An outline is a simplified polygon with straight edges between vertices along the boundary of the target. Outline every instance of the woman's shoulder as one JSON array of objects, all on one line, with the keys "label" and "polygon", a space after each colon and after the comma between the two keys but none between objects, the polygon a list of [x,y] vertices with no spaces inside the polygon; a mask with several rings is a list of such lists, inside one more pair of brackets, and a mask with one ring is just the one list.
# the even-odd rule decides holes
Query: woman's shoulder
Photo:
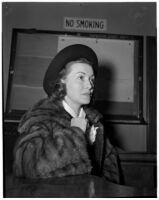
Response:
[{"label": "woman's shoulder", "polygon": [[46,114],[52,111],[52,112],[60,110],[60,102],[54,102],[49,99],[51,98],[45,98],[40,100],[31,107],[26,112],[24,115],[25,116],[30,115],[28,116],[34,115],[34,116],[38,115],[39,116],[41,114]]},{"label": "woman's shoulder", "polygon": [[59,109],[60,101],[53,101],[51,98],[47,97],[45,98],[44,98],[40,100],[32,106],[30,110],[33,111],[38,110],[36,109],[41,109],[45,110],[50,109],[55,109],[55,110]]},{"label": "woman's shoulder", "polygon": [[19,132],[23,132],[24,131],[24,127],[29,127],[34,124],[36,123],[37,125],[41,123],[41,122],[44,123],[45,121],[45,123],[50,121],[50,117],[52,117],[52,119],[58,117],[58,113],[62,112],[61,111],[61,107],[60,102],[52,102],[49,98],[45,98],[40,100],[29,109],[22,117],[19,124],[18,130]]}]

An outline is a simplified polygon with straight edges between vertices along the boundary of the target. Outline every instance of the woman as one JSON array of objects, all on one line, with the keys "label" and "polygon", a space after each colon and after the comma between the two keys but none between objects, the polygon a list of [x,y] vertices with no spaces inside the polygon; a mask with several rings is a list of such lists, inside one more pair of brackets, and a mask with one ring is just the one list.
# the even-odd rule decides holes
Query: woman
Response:
[{"label": "woman", "polygon": [[48,98],[41,100],[28,111],[23,117],[19,125],[18,130],[20,134],[14,149],[14,161],[13,170],[15,175],[19,177],[36,178],[59,177],[71,175],[88,174],[93,174],[106,177],[108,179],[114,182],[119,182],[119,175],[116,151],[109,141],[104,135],[104,129],[102,123],[101,124],[102,116],[97,111],[89,107],[94,88],[95,73],[98,65],[98,61],[96,55],[92,49],[84,45],[77,44],[66,47],[58,53],[51,63],[45,75],[43,86],[45,91],[48,95]]}]

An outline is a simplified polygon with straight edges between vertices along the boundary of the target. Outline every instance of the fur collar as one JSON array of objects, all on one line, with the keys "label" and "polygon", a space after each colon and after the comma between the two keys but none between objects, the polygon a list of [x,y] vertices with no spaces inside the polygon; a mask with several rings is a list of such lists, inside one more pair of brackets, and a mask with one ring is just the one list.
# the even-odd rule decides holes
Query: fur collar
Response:
[{"label": "fur collar", "polygon": [[[20,122],[18,129],[19,132],[22,133],[26,127],[33,123],[41,122],[46,119],[48,119],[51,117],[58,117],[59,120],[60,118],[64,120],[65,118],[70,121],[71,117],[64,109],[61,101],[59,101],[53,102],[51,98],[47,98],[41,100],[37,103],[29,110],[25,113]],[[96,110],[87,106],[84,106],[84,109],[86,113],[86,115],[88,119],[91,124],[97,124],[102,117],[102,115]]]}]

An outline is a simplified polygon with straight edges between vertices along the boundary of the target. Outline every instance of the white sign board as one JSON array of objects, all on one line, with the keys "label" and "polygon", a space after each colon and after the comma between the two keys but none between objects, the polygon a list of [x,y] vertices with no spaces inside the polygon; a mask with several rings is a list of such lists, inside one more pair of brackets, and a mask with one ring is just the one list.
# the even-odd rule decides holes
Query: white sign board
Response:
[{"label": "white sign board", "polygon": [[101,32],[106,31],[107,21],[104,19],[100,19],[84,18],[76,18],[68,17],[64,17],[64,29],[71,30],[75,30],[92,31]]}]

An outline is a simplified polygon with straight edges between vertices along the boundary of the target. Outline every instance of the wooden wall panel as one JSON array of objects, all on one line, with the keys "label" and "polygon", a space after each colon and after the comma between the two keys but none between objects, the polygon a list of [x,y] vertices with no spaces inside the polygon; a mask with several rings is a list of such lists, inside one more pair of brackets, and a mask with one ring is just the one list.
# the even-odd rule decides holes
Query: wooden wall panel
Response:
[{"label": "wooden wall panel", "polygon": [[113,124],[113,130],[115,130],[111,133],[109,134],[113,134],[114,139],[115,137],[116,142],[124,151],[129,152],[146,152],[147,150],[147,126],[145,125],[125,124]]}]

